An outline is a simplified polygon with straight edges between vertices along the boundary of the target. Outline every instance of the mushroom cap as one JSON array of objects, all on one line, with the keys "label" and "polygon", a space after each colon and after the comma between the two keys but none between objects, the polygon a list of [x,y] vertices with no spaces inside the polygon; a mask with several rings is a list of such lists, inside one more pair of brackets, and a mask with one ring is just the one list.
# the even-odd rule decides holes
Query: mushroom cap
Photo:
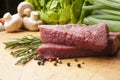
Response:
[{"label": "mushroom cap", "polygon": [[[20,16],[28,15],[27,16],[30,15],[30,12],[34,10],[34,6],[31,4],[27,2],[24,1],[19,4],[17,8],[17,11]],[[26,12],[26,11],[29,11],[29,12]],[[27,9],[27,10],[26,10]],[[29,13],[29,14],[28,14]]]},{"label": "mushroom cap", "polygon": [[36,11],[32,11],[30,14],[30,18],[32,18],[34,20],[38,20],[38,12]]}]

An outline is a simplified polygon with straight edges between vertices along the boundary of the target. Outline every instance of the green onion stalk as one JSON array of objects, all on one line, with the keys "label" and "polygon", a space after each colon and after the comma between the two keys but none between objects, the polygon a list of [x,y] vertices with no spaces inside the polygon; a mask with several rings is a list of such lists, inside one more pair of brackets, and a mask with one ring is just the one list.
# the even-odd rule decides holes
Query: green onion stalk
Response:
[{"label": "green onion stalk", "polygon": [[[84,22],[83,20],[84,24],[91,25],[96,24],[102,22],[103,22],[107,23],[110,31],[113,32],[120,32],[120,0],[86,0],[88,1],[92,1],[92,4],[90,5],[88,4],[83,6],[83,8],[82,8],[85,13],[83,13],[88,15],[86,15],[84,18]],[[87,14],[89,12],[90,14]]]}]

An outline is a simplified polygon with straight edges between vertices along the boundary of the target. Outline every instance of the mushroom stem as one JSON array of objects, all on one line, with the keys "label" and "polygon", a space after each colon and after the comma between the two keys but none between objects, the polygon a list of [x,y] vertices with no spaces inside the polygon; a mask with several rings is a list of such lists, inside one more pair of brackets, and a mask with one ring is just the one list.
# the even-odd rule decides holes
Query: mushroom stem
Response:
[{"label": "mushroom stem", "polygon": [[42,24],[44,23],[40,20],[38,20],[38,13],[36,11],[32,11],[29,18],[28,16],[27,18],[27,16],[23,18],[23,24],[26,29],[31,31],[35,31],[38,30],[38,25]]},{"label": "mushroom stem", "polygon": [[31,19],[36,20],[38,20],[38,13],[34,11],[32,11],[30,15]]}]

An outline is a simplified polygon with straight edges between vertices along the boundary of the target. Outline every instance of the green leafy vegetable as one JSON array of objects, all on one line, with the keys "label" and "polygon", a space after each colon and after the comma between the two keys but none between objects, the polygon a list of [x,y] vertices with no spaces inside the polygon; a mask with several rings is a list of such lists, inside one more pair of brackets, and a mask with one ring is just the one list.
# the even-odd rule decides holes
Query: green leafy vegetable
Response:
[{"label": "green leafy vegetable", "polygon": [[[81,15],[83,3],[84,3],[84,0],[76,0],[72,3],[71,10],[71,23],[77,23],[79,20],[80,15]],[[81,6],[81,4],[82,4],[82,5]]]},{"label": "green leafy vegetable", "polygon": [[81,18],[80,18],[82,10],[82,6],[83,6],[85,0],[31,0],[33,1],[29,0],[24,0],[26,1],[32,4],[33,4],[34,8],[35,6],[36,11],[40,12],[39,13],[39,19],[43,20],[45,23],[50,24],[61,24],[74,23],[78,23]]},{"label": "green leafy vegetable", "polygon": [[11,52],[11,55],[15,57],[19,57],[20,58],[17,62],[16,64],[24,64],[28,62],[32,59],[36,57],[38,55],[36,49],[42,44],[41,40],[37,37],[31,36],[26,36],[21,39],[17,39],[13,41],[5,42],[4,43],[6,47],[5,48],[15,49],[16,48],[20,48],[15,51]]}]

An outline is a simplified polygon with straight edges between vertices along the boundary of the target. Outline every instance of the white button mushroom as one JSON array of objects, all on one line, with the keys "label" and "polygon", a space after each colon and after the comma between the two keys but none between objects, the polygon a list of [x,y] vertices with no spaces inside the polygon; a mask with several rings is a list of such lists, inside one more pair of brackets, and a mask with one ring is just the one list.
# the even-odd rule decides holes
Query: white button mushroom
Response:
[{"label": "white button mushroom", "polygon": [[13,16],[8,12],[9,13],[5,13],[3,17],[4,21],[5,19],[4,26],[4,27],[7,32],[12,32],[16,31],[21,27],[22,23],[22,18],[19,16],[21,15],[15,14]]},{"label": "white button mushroom", "polygon": [[42,24],[43,22],[40,20],[38,20],[38,12],[34,11],[32,11],[30,15],[30,17],[24,17],[23,20],[23,24],[25,28],[31,31],[35,31],[38,30],[38,25]]},{"label": "white button mushroom", "polygon": [[34,6],[31,4],[27,2],[22,2],[18,5],[17,10],[18,14],[23,17],[24,16],[30,16],[31,11],[35,10],[34,9]]}]

